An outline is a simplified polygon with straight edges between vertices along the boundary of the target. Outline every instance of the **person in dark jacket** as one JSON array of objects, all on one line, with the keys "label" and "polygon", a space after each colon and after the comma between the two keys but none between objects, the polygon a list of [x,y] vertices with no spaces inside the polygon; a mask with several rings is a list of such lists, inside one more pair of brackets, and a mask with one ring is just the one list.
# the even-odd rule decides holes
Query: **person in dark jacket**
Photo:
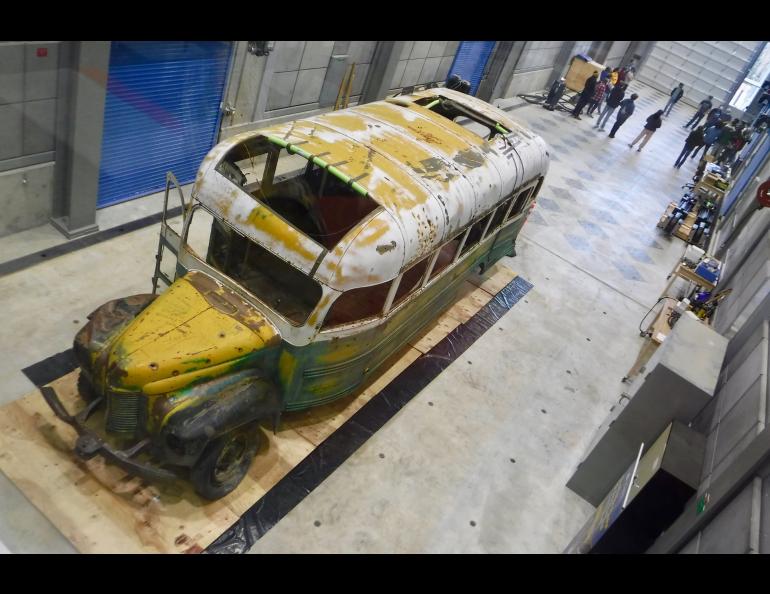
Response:
[{"label": "person in dark jacket", "polygon": [[745,145],[744,129],[746,124],[742,121],[738,121],[735,126],[735,130],[730,142],[722,153],[717,163],[725,163],[728,165],[732,166],[736,156]]},{"label": "person in dark jacket", "polygon": [[594,128],[597,128],[603,131],[607,122],[612,114],[624,98],[626,89],[625,83],[618,83],[610,92],[604,107],[600,114],[600,115]]},{"label": "person in dark jacket", "polygon": [[662,123],[663,110],[659,110],[647,118],[645,126],[639,134],[628,146],[632,148],[639,140],[643,140],[637,150],[639,153],[644,147],[652,136],[655,131],[661,127]]},{"label": "person in dark jacket", "polygon": [[683,148],[674,165],[675,168],[680,168],[694,148],[702,146],[704,143],[704,126],[699,126],[689,134],[685,142],[684,148]]},{"label": "person in dark jacket", "polygon": [[723,126],[717,139],[714,144],[713,155],[718,163],[721,160],[722,154],[731,144],[733,142],[736,132],[737,119],[734,119],[732,123],[727,123]]},{"label": "person in dark jacket", "polygon": [[713,107],[708,113],[706,117],[706,121],[704,125],[706,129],[714,125],[720,121],[722,113],[722,109],[719,107]]},{"label": "person in dark jacket", "polygon": [[599,74],[598,71],[594,71],[592,75],[587,78],[582,92],[575,108],[572,113],[572,118],[581,119],[580,114],[582,110],[590,101],[596,89]]},{"label": "person in dark jacket", "polygon": [[710,96],[708,98],[700,102],[698,109],[692,117],[683,127],[695,129],[698,124],[705,114],[711,110],[713,103],[712,105],[711,99],[714,97]]},{"label": "person in dark jacket", "polygon": [[670,113],[673,107],[682,97],[684,93],[683,88],[683,83],[679,83],[678,87],[676,87],[671,91],[669,100],[666,105],[662,111],[663,115],[667,117]]},{"label": "person in dark jacket", "polygon": [[[704,129],[704,147],[703,155],[707,154],[709,150],[721,133],[721,129],[724,124],[718,122]],[[690,157],[691,159],[695,158],[702,146],[697,146]]]},{"label": "person in dark jacket", "polygon": [[634,101],[638,98],[638,94],[633,93],[630,98],[622,100],[619,105],[619,110],[614,124],[609,135],[609,138],[615,138],[615,134],[617,131],[634,112],[635,106]]}]

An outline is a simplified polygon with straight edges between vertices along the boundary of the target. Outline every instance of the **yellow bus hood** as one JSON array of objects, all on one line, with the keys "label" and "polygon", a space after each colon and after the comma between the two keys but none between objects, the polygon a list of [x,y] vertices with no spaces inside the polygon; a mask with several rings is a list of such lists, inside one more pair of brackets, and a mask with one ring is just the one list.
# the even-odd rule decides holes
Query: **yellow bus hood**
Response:
[{"label": "yellow bus hood", "polygon": [[195,380],[205,377],[215,377],[228,371],[231,365],[251,353],[280,342],[279,332],[267,319],[235,293],[224,287],[202,272],[192,271],[176,281],[133,320],[110,346],[105,372],[106,385],[113,389],[159,394],[181,388]]}]

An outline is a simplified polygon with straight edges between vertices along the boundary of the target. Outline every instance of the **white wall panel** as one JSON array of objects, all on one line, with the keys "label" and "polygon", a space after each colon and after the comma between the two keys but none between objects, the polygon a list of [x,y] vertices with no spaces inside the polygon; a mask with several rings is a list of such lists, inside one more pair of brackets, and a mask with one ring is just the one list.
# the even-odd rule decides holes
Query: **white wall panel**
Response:
[{"label": "white wall panel", "polygon": [[695,105],[711,94],[717,102],[727,102],[735,85],[741,81],[755,53],[761,45],[762,41],[657,41],[654,45],[650,54],[638,73],[638,79],[664,92],[668,92],[681,81],[685,84],[684,102]]}]

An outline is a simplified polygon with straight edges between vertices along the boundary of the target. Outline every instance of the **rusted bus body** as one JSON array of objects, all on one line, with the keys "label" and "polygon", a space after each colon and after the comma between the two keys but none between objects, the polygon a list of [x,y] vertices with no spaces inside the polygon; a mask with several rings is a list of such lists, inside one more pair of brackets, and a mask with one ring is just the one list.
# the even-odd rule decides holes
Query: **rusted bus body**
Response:
[{"label": "rusted bus body", "polygon": [[[506,113],[472,97],[445,89],[432,89],[234,136],[214,147],[201,164],[180,234],[163,222],[161,235],[178,256],[169,289],[159,296],[140,296],[107,304],[94,313],[75,341],[85,386],[107,400],[107,429],[145,442],[156,463],[192,468],[193,481],[204,496],[218,497],[235,487],[249,465],[240,462],[236,473],[213,486],[211,473],[224,453],[223,439],[242,432],[243,425],[337,399],[353,392],[387,360],[455,300],[468,274],[514,252],[515,242],[549,167],[547,148],[543,140],[516,124]],[[91,447],[124,463],[107,445]]]}]

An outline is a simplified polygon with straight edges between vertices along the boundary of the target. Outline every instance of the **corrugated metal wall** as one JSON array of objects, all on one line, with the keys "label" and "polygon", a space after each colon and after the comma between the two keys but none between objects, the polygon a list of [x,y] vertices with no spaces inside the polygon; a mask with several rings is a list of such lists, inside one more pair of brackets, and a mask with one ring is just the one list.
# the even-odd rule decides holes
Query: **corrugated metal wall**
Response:
[{"label": "corrugated metal wall", "polygon": [[749,64],[762,42],[758,41],[656,41],[650,54],[638,72],[638,80],[667,93],[680,82],[684,83],[685,94],[682,100],[692,105],[696,105],[710,94],[715,98],[715,103],[723,103],[728,101],[737,83],[742,81]]},{"label": "corrugated metal wall", "polygon": [[112,43],[105,109],[99,183],[98,208],[155,192],[164,188],[166,171],[173,171],[182,184],[192,181],[203,158],[216,141],[221,111],[220,107],[230,58],[231,42],[221,41],[123,41]]},{"label": "corrugated metal wall", "polygon": [[475,95],[483,76],[485,67],[493,50],[495,45],[495,41],[461,41],[461,42],[452,65],[447,76],[457,75],[462,79],[470,82],[470,94]]}]

